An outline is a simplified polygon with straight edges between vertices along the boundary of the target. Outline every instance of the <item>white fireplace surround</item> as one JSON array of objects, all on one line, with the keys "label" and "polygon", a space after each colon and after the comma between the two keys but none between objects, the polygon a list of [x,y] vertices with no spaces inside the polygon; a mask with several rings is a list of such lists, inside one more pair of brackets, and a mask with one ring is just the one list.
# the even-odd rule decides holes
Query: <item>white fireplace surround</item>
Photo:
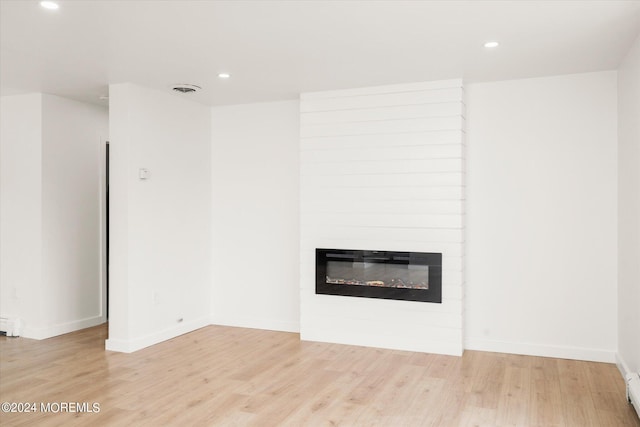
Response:
[{"label": "white fireplace surround", "polygon": [[[302,340],[310,340],[459,355],[463,353],[464,261],[464,93],[461,79],[302,94],[300,109],[300,257],[300,332]],[[443,254],[442,304],[357,298],[315,294],[315,248],[439,252]]]}]

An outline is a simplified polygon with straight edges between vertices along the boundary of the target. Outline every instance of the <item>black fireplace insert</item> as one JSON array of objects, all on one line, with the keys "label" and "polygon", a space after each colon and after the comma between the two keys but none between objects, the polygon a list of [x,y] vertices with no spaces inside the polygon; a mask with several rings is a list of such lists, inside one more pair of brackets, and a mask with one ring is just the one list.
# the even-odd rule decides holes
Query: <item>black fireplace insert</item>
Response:
[{"label": "black fireplace insert", "polygon": [[334,249],[316,249],[316,294],[324,294],[415,301],[442,303],[442,253],[435,253]]}]

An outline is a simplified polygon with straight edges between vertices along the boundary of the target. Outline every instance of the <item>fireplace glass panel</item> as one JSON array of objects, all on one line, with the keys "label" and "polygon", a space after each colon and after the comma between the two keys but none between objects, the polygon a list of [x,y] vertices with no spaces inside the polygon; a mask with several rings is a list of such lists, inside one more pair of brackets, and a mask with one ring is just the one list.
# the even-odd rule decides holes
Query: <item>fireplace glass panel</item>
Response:
[{"label": "fireplace glass panel", "polygon": [[342,284],[364,286],[374,286],[396,288],[421,289],[429,289],[429,265],[392,264],[369,262],[328,261],[326,282],[330,284],[340,285]]},{"label": "fireplace glass panel", "polygon": [[316,249],[316,294],[322,294],[403,300],[442,303],[442,253],[434,253],[385,251],[339,249]]}]

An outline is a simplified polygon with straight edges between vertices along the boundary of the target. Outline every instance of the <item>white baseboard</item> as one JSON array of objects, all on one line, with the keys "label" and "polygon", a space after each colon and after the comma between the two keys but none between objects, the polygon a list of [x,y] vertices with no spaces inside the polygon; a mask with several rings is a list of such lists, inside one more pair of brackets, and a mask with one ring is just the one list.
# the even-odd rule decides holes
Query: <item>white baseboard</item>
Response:
[{"label": "white baseboard", "polygon": [[212,315],[211,318],[210,324],[215,325],[238,327],[267,330],[298,333],[300,331],[299,322],[259,318],[245,318],[239,317],[235,318],[223,317]]},{"label": "white baseboard", "polygon": [[114,338],[108,338],[105,342],[105,350],[113,351],[117,352],[128,353],[135,351],[136,350],[131,350],[131,345],[130,347],[129,341],[113,339]]},{"label": "white baseboard", "polygon": [[599,362],[612,363],[616,363],[616,352],[604,350],[577,347],[544,345],[535,344],[478,339],[468,337],[465,341],[465,349],[482,351],[506,353],[525,355],[548,357]]},{"label": "white baseboard", "polygon": [[622,357],[617,353],[616,354],[616,362],[615,362],[622,376],[625,380],[626,381],[627,376],[632,373],[628,365]]},{"label": "white baseboard", "polygon": [[105,350],[127,353],[131,353],[176,337],[193,331],[209,325],[211,320],[207,316],[201,318],[179,324],[174,327],[168,328],[158,332],[141,337],[125,340],[109,338],[105,342]]},{"label": "white baseboard", "polygon": [[106,322],[105,316],[96,316],[94,317],[86,318],[68,322],[56,324],[41,328],[36,328],[30,327],[26,323],[22,332],[22,337],[27,338],[41,340],[91,327],[99,325]]},{"label": "white baseboard", "polygon": [[464,350],[460,341],[454,340],[439,340],[433,339],[417,340],[411,337],[398,336],[385,336],[378,334],[367,334],[360,332],[356,333],[346,330],[319,330],[307,327],[301,333],[301,339],[307,341],[323,342],[339,344],[407,351],[448,355],[457,356],[462,356]]}]

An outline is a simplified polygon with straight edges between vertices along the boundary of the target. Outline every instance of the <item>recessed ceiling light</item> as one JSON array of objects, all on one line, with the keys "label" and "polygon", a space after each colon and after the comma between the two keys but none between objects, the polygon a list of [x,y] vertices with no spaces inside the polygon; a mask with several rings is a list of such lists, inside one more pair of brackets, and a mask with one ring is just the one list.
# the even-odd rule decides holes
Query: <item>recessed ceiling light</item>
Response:
[{"label": "recessed ceiling light", "polygon": [[219,72],[218,77],[222,79],[227,79],[231,77],[232,76],[228,73],[220,73]]},{"label": "recessed ceiling light", "polygon": [[52,1],[41,1],[40,4],[43,8],[51,10],[55,10],[59,9],[59,5],[56,3]]},{"label": "recessed ceiling light", "polygon": [[484,44],[484,47],[489,48],[494,48],[499,46],[499,42],[495,41],[489,41]]},{"label": "recessed ceiling light", "polygon": [[109,100],[109,96],[107,95],[101,95],[100,94],[99,99],[104,101]]}]

